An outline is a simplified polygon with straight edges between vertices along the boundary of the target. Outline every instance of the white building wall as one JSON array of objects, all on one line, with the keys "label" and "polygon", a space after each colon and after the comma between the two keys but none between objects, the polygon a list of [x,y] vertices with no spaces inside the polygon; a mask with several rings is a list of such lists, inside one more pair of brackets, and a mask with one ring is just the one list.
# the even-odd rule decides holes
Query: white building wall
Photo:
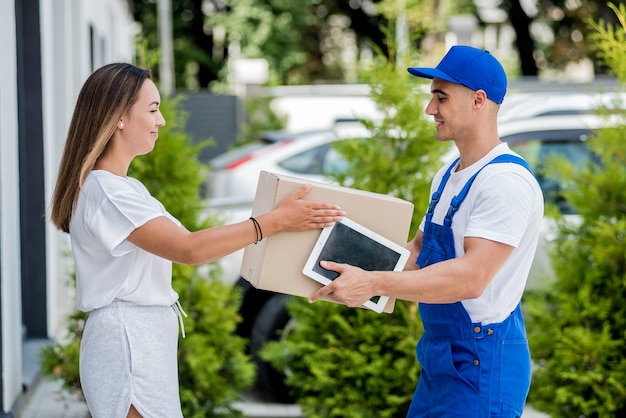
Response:
[{"label": "white building wall", "polygon": [[[43,90],[43,107],[46,203],[46,207],[50,207],[56,176],[75,101],[83,82],[93,70],[109,62],[118,61],[130,62],[134,54],[134,25],[126,0],[41,0],[41,22]],[[69,237],[48,223],[47,234],[48,333],[51,338],[62,337],[64,318],[74,309],[74,289],[69,284],[69,274],[72,270]]]},{"label": "white building wall", "polygon": [[[92,71],[92,55],[96,67],[112,61],[131,61],[134,54],[134,27],[127,0],[40,0],[44,151],[46,207],[48,216],[56,175],[75,101],[83,82]],[[16,403],[23,391],[21,293],[19,183],[17,60],[16,41],[15,0],[0,0],[0,54],[2,61],[0,68],[0,281],[1,288],[2,336],[2,405],[7,409]],[[58,231],[48,222],[47,231],[47,249],[48,333],[51,338],[58,338],[63,328],[65,316],[74,309],[73,288],[67,284],[72,266],[68,236]],[[92,43],[90,33],[94,34]]]},{"label": "white building wall", "polygon": [[[45,172],[46,208],[50,207],[56,172],[72,110],[72,101],[75,95],[74,81],[76,72],[76,63],[82,54],[75,47],[72,2],[68,0],[58,0],[54,1],[47,0],[40,2],[41,10],[42,79],[44,151]],[[57,337],[58,330],[62,329],[63,319],[70,312],[73,305],[73,293],[68,285],[68,272],[71,268],[69,264],[69,241],[66,235],[58,232],[49,221],[46,226],[47,292],[48,317],[47,328],[50,339]],[[49,208],[47,214],[49,219]]]},{"label": "white building wall", "polygon": [[16,43],[14,0],[0,0],[0,56],[2,60],[0,67],[0,269],[0,273],[2,321],[2,385],[4,389],[2,403],[6,408],[10,407],[20,394],[22,389],[21,313],[20,224],[19,204],[18,149],[18,121]]}]

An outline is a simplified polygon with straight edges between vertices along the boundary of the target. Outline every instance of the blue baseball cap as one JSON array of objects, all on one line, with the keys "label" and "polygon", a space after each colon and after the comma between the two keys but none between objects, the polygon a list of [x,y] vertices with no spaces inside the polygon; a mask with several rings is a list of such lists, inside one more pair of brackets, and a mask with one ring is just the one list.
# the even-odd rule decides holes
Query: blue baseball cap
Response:
[{"label": "blue baseball cap", "polygon": [[502,104],[507,88],[507,79],[503,67],[495,57],[487,51],[468,46],[453,46],[435,68],[426,68],[412,67],[407,69],[409,73],[415,76],[429,79],[438,78],[454,83],[463,85],[475,91],[481,89],[485,91],[488,98],[498,104]]}]

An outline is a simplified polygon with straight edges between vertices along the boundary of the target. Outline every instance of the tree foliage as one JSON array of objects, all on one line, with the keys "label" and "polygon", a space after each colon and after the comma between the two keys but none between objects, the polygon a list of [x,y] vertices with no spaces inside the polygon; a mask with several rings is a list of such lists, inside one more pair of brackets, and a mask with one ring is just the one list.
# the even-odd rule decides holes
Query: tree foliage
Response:
[{"label": "tree foliage", "polygon": [[[590,40],[595,29],[587,24],[589,19],[602,20],[612,23],[616,23],[615,16],[608,7],[606,0],[586,0],[574,2],[563,0],[538,0],[537,5],[537,11],[533,19],[536,25],[541,25],[549,31],[535,31],[540,68],[563,69],[569,63],[576,63],[587,57],[595,62],[596,58],[595,54],[598,50]],[[606,70],[596,62],[596,73],[602,73]],[[624,4],[622,0],[617,2]]]},{"label": "tree foliage", "polygon": [[[564,180],[564,196],[577,211],[576,221],[564,218],[557,219],[558,230],[553,260],[556,277],[555,284],[545,292],[527,296],[527,307],[529,315],[529,338],[536,367],[529,399],[532,405],[555,416],[604,417],[623,416],[626,412],[626,360],[623,355],[626,350],[626,202],[626,127],[622,118],[620,123],[601,129],[589,141],[589,147],[598,157],[581,169],[562,159],[553,159],[550,174]],[[599,23],[592,23],[598,31],[594,41],[600,56],[609,57],[606,62],[622,81],[626,75],[626,50],[623,43],[626,27],[604,26]],[[626,8],[613,6],[622,23],[626,18]]]},{"label": "tree foliage", "polygon": [[[355,40],[356,46],[371,44],[383,46],[383,37],[378,28],[384,19],[375,13],[374,2],[348,2],[336,0],[302,0],[297,2],[282,0],[253,1],[249,0],[171,0],[172,10],[176,85],[178,89],[191,90],[208,87],[218,81],[226,81],[228,57],[233,53],[243,58],[266,58],[270,65],[270,82],[274,84],[304,84],[317,80],[346,80],[345,65],[337,51],[343,51],[341,36]],[[154,0],[135,0],[133,4],[133,15],[142,27],[140,36],[146,40],[150,50],[158,49],[157,7]],[[232,51],[233,45],[238,45],[239,51]]]},{"label": "tree foliage", "polygon": [[[203,0],[171,0],[173,52],[175,84],[178,89],[185,90],[195,90],[199,88],[205,88],[218,78],[218,73],[225,64],[227,56],[227,50],[212,30],[206,30],[205,21],[205,15],[220,10],[207,8],[214,3]],[[140,24],[139,40],[151,51],[160,51],[159,39],[158,16],[157,0],[134,0],[132,6],[134,19]],[[158,79],[159,69],[155,67],[154,72]]]},{"label": "tree foliage", "polygon": [[626,84],[626,53],[624,53],[624,48],[626,44],[626,3],[622,3],[619,7],[613,3],[609,3],[609,8],[614,11],[617,17],[618,24],[614,25],[603,21],[596,22],[587,18],[587,22],[592,31],[591,39],[596,46],[597,52],[600,62],[608,67],[617,77],[622,84]]},{"label": "tree foliage", "polygon": [[[451,15],[466,14],[475,16],[479,31],[489,25],[500,27],[503,20],[513,28],[515,35],[513,42],[519,58],[520,74],[534,76],[544,70],[562,70],[570,63],[595,57],[588,40],[592,32],[585,22],[588,17],[605,19],[614,23],[614,16],[602,0],[540,0],[532,7],[519,0],[508,0],[496,3],[467,0],[448,2],[421,0],[374,0],[370,1],[302,0],[296,2],[283,0],[171,0],[176,86],[180,91],[222,87],[228,76],[229,58],[266,58],[269,64],[271,84],[306,84],[331,81],[356,82],[354,69],[370,59],[370,49],[379,49],[387,56],[385,33],[379,29],[401,18],[407,23],[408,42],[414,48],[441,55],[434,45],[443,45],[443,39],[450,30],[449,21]],[[132,4],[134,17],[141,26],[140,37],[153,51],[159,48],[157,5],[156,0],[134,0]],[[499,7],[505,16],[494,23],[487,19]],[[596,72],[603,73],[605,68],[597,64]]]}]

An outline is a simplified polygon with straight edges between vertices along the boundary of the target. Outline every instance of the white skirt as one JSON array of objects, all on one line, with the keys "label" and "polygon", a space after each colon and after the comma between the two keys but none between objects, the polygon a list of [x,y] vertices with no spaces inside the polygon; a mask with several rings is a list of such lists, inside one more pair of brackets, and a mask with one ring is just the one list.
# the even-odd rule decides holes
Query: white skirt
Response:
[{"label": "white skirt", "polygon": [[183,417],[181,409],[179,393],[177,356],[178,336],[178,306],[144,306],[129,302],[117,300],[107,306],[90,312],[82,338],[80,350],[80,373],[81,387],[88,407],[93,418],[125,418],[132,404],[144,418],[176,418]]}]

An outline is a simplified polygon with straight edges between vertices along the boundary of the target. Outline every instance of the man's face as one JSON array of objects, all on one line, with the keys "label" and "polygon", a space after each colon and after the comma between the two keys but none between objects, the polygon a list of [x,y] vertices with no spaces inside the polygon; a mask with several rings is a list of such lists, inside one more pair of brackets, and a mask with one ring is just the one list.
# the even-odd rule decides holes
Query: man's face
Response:
[{"label": "man's face", "polygon": [[431,85],[431,89],[432,97],[425,110],[426,114],[433,116],[436,123],[437,135],[437,139],[441,141],[458,140],[463,138],[468,132],[472,115],[473,91],[464,86],[446,81],[441,79],[434,78]]}]

